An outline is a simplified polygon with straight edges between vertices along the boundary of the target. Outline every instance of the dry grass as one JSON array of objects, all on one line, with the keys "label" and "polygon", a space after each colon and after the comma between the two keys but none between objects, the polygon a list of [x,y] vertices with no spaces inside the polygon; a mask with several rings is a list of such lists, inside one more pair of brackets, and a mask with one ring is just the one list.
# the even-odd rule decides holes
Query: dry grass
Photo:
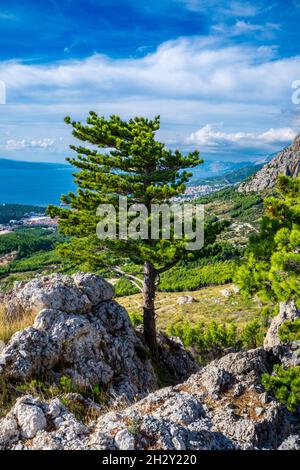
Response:
[{"label": "dry grass", "polygon": [[[207,324],[213,320],[222,323],[228,323],[232,322],[236,323],[238,327],[242,327],[260,313],[261,309],[261,305],[253,300],[247,300],[237,293],[227,299],[222,296],[220,291],[225,288],[230,290],[230,285],[214,286],[191,292],[167,293],[157,293],[156,304],[157,324],[159,329],[166,330],[167,327],[178,320],[187,320],[193,324],[202,321]],[[136,312],[142,312],[142,298],[141,294],[137,294],[118,298],[117,301],[127,309],[129,313]],[[178,298],[186,295],[190,295],[196,300],[193,303],[180,306],[177,303]]]},{"label": "dry grass", "polygon": [[5,307],[2,305],[0,305],[0,341],[7,343],[13,334],[31,325],[32,324],[37,313],[36,311],[28,312],[21,318],[13,320],[8,320],[6,317]]}]

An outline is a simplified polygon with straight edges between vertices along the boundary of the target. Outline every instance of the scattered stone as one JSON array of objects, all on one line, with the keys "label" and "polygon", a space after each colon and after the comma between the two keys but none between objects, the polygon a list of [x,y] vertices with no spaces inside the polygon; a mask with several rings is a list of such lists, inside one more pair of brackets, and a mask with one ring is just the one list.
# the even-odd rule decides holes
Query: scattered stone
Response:
[{"label": "scattered stone", "polygon": [[256,407],[255,410],[255,412],[258,417],[262,415],[264,412],[264,408],[260,407]]},{"label": "scattered stone", "polygon": [[242,384],[240,383],[236,385],[233,390],[233,397],[236,398],[240,397],[244,391],[244,388]]},{"label": "scattered stone", "polygon": [[15,408],[15,414],[20,430],[22,438],[28,439],[32,438],[36,436],[37,432],[45,428],[47,424],[47,421],[44,413],[42,409],[37,402],[38,401],[20,399]]},{"label": "scattered stone", "polygon": [[300,450],[300,435],[292,435],[290,436],[282,442],[282,443],[278,448],[278,450]]},{"label": "scattered stone", "polygon": [[195,300],[192,296],[188,295],[184,295],[186,296],[182,296],[178,298],[177,303],[179,305],[183,305],[190,304],[194,302],[195,302]]},{"label": "scattered stone", "polygon": [[222,289],[220,292],[220,293],[223,297],[227,298],[231,297],[232,293],[229,289]]},{"label": "scattered stone", "polygon": [[240,288],[236,285],[232,285],[231,290],[232,288],[232,291],[236,294],[240,293]]}]

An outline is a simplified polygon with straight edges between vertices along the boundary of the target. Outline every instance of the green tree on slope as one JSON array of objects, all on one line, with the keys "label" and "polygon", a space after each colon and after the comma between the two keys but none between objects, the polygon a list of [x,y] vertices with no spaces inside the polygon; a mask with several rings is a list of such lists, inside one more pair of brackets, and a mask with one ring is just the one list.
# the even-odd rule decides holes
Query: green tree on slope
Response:
[{"label": "green tree on slope", "polygon": [[[191,173],[181,170],[194,167],[201,162],[198,151],[191,152],[186,157],[177,150],[173,152],[167,149],[164,144],[157,141],[154,136],[160,127],[159,116],[153,120],[138,117],[125,122],[117,116],[111,116],[108,120],[91,111],[86,124],[72,122],[68,117],[65,121],[73,126],[73,136],[87,145],[71,146],[78,156],[67,160],[78,170],[73,176],[78,188],[77,193],[71,193],[62,197],[62,201],[68,204],[68,208],[49,207],[48,211],[51,216],[58,216],[60,232],[71,236],[71,242],[60,245],[59,250],[61,254],[76,262],[86,262],[91,268],[110,267],[129,278],[143,292],[144,302],[144,333],[145,339],[153,354],[157,358],[154,299],[160,274],[175,266],[181,260],[188,259],[193,255],[185,249],[185,240],[175,239],[173,232],[170,239],[121,239],[118,229],[116,239],[97,239],[96,228],[99,219],[95,213],[99,204],[111,204],[118,209],[119,196],[126,196],[129,204],[142,204],[148,209],[149,217],[147,223],[151,222],[151,204],[169,202],[173,197],[183,192]],[[118,267],[128,260],[144,267],[141,276],[122,272]],[[213,243],[220,228],[217,223],[211,223],[207,230],[207,239]],[[117,229],[121,224],[118,218]]]},{"label": "green tree on slope", "polygon": [[251,238],[246,255],[246,262],[239,270],[236,276],[236,281],[242,289],[252,295],[256,292],[262,300],[283,301],[295,300],[300,307],[300,177],[292,178],[285,176],[279,176],[276,195],[265,200],[265,213],[262,220],[260,233]]}]

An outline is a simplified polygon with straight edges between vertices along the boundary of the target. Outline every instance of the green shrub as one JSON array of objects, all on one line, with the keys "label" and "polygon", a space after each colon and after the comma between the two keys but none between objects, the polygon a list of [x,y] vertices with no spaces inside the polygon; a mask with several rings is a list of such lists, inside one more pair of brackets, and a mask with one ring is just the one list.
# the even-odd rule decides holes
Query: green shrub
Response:
[{"label": "green shrub", "polygon": [[129,313],[129,316],[133,327],[136,327],[142,324],[143,324],[143,317],[142,313],[141,313],[137,311],[133,311]]},{"label": "green shrub", "polygon": [[244,348],[248,349],[252,349],[257,348],[257,347],[262,345],[265,333],[264,329],[262,328],[262,324],[261,320],[256,318],[247,324],[243,330],[241,336],[241,340]]},{"label": "green shrub", "polygon": [[268,374],[262,374],[262,380],[263,386],[268,390],[273,392],[277,400],[283,404],[287,406],[290,411],[295,411],[300,405],[300,366],[292,367],[288,369],[284,369],[281,365],[275,365],[272,375]]},{"label": "green shrub", "polygon": [[300,318],[293,321],[285,321],[281,326],[279,330],[280,340],[284,343],[288,343],[288,342],[300,340]]},{"label": "green shrub", "polygon": [[26,257],[27,256],[38,251],[42,251],[53,250],[57,241],[57,235],[50,230],[39,228],[29,229],[19,229],[9,234],[3,235],[0,238],[0,254],[5,254],[9,253],[13,251],[17,251],[20,258]]},{"label": "green shrub", "polygon": [[183,342],[186,347],[195,346],[199,351],[215,347],[221,349],[229,347],[235,347],[239,344],[236,325],[230,324],[229,326],[212,321],[209,325],[205,325],[202,321],[192,326],[188,321],[180,321],[168,327],[167,331],[170,336],[178,336]]},{"label": "green shrub", "polygon": [[192,346],[196,348],[198,352],[213,350],[216,352],[229,348],[239,349],[243,348],[247,349],[256,347],[262,344],[265,331],[265,327],[261,323],[260,319],[255,319],[250,322],[240,331],[239,331],[234,323],[227,325],[218,323],[213,321],[206,325],[202,322],[193,325],[186,321],[179,321],[167,328],[167,333],[172,336],[178,336],[183,342],[186,348]]},{"label": "green shrub", "polygon": [[182,291],[190,291],[199,289],[199,288],[211,285],[218,285],[231,282],[236,268],[234,261],[226,261],[224,262],[218,262],[214,264],[209,264],[202,266],[191,267],[187,266],[179,266],[162,275],[161,278],[161,282],[159,286],[159,291],[175,292]]},{"label": "green shrub", "polygon": [[125,296],[135,294],[139,292],[139,291],[128,279],[124,278],[120,278],[115,284],[115,293],[117,297]]},{"label": "green shrub", "polygon": [[14,272],[23,272],[34,271],[40,269],[42,269],[55,264],[60,265],[62,264],[62,260],[58,254],[54,249],[50,251],[44,251],[35,253],[25,258],[19,259],[12,262],[9,267],[9,272],[13,273]]}]

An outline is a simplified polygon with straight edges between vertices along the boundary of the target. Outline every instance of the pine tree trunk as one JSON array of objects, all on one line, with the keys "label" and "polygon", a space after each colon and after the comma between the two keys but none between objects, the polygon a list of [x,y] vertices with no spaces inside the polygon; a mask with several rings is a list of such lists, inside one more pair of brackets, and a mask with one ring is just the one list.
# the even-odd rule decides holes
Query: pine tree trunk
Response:
[{"label": "pine tree trunk", "polygon": [[144,323],[144,336],[146,343],[150,349],[154,359],[158,361],[158,351],[156,335],[155,314],[155,303],[154,305],[156,288],[155,283],[155,278],[156,276],[155,269],[151,262],[145,260],[144,267],[144,290],[143,288],[144,303],[143,307],[144,313],[143,319]]}]

